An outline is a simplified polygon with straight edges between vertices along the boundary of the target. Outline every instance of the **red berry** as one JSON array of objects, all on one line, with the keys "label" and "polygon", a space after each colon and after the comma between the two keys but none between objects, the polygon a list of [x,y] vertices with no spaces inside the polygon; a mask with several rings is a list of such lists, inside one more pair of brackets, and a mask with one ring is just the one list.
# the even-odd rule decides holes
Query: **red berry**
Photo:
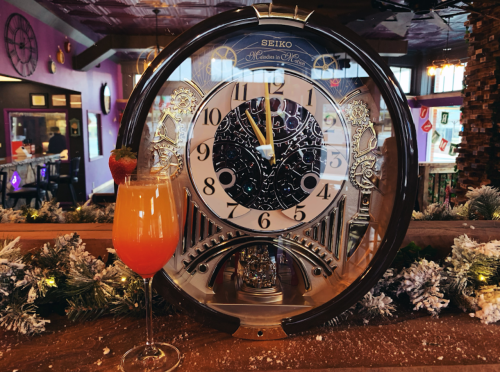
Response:
[{"label": "red berry", "polygon": [[124,146],[122,148],[113,150],[110,156],[109,161],[109,167],[112,174],[114,180],[116,184],[120,184],[124,183],[126,176],[131,174],[135,169],[137,164],[137,160],[136,153],[132,152],[131,153],[131,149]]}]

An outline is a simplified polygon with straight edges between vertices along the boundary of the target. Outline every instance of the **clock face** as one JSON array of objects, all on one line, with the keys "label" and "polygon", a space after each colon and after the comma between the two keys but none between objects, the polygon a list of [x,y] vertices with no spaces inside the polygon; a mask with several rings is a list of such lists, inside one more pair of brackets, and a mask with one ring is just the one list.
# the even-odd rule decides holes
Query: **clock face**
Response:
[{"label": "clock face", "polygon": [[[364,42],[345,29],[301,10],[262,4],[226,13],[199,25],[166,48],[149,67],[133,93],[125,110],[117,146],[128,145],[138,152],[137,174],[169,174],[173,180],[181,231],[181,238],[175,255],[156,278],[157,288],[170,302],[182,304],[193,316],[239,337],[262,339],[279,338],[325,322],[350,307],[366,293],[390,264],[402,240],[410,218],[415,194],[417,161],[413,128],[407,106],[391,72],[377,54],[360,48]],[[214,33],[213,24],[221,25],[225,32]]]},{"label": "clock face", "polygon": [[[206,205],[220,218],[243,229],[266,232],[284,230],[313,220],[325,210],[338,194],[347,174],[348,139],[338,107],[323,89],[311,80],[283,69],[252,70],[252,73],[270,76],[267,82],[246,82],[242,79],[236,79],[215,90],[195,118],[189,137],[188,150],[188,168],[196,189]],[[274,161],[270,161],[265,148],[259,142],[258,135],[266,136],[266,88],[268,93],[270,120],[272,129]],[[326,111],[329,115],[328,120],[324,120]],[[252,128],[252,119],[257,129]]]},{"label": "clock face", "polygon": [[32,75],[36,69],[38,58],[38,48],[36,38],[33,30],[26,18],[19,14],[15,13],[10,15],[6,23],[5,30],[5,41],[7,53],[13,66],[20,75],[24,77]]}]

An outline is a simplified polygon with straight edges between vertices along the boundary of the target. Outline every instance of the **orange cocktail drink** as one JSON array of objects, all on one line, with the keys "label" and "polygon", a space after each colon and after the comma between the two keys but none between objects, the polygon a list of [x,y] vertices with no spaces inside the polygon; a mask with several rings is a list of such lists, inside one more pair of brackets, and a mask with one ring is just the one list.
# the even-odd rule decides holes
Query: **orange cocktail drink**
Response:
[{"label": "orange cocktail drink", "polygon": [[172,256],[175,251],[179,238],[179,229],[176,210],[173,204],[172,189],[170,182],[166,183],[156,183],[145,181],[131,181],[119,186],[113,226],[113,245],[120,259],[135,272],[145,278],[150,278],[162,268]]}]

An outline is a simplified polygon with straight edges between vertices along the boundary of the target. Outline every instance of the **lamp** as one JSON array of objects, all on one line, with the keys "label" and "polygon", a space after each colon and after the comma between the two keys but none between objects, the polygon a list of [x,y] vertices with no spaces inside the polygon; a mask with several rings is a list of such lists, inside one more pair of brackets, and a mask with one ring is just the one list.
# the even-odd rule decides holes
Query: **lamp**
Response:
[{"label": "lamp", "polygon": [[160,10],[156,8],[152,10],[155,15],[156,27],[155,31],[156,41],[156,46],[152,46],[144,50],[139,56],[136,63],[136,67],[137,73],[142,75],[147,68],[148,68],[151,63],[163,49],[163,48],[159,46],[158,37],[158,15]]},{"label": "lamp", "polygon": [[448,51],[452,49],[448,47],[449,41],[449,28],[447,34],[446,46],[443,50],[443,59],[439,60],[433,60],[431,65],[427,67],[427,76],[435,76],[436,74],[443,75],[449,72],[449,71],[453,66],[458,67],[462,66],[469,59],[468,57],[459,59],[448,59]]}]

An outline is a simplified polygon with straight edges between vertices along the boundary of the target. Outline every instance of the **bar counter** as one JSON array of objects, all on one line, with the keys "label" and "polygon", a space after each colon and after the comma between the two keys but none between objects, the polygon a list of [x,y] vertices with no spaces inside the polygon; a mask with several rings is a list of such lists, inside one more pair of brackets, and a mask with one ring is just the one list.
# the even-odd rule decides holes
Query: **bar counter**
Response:
[{"label": "bar counter", "polygon": [[[29,158],[15,156],[11,157],[0,158],[0,171],[7,173],[7,179],[6,194],[15,190],[11,183],[12,177],[15,171],[16,171],[21,180],[19,187],[27,183],[36,182],[36,167],[51,160],[56,160],[60,158],[60,154],[34,154]],[[12,207],[13,201],[6,198],[6,208]],[[24,203],[24,199],[19,199],[18,207]]]},{"label": "bar counter", "polygon": [[[154,317],[153,324],[156,341],[172,343],[180,350],[182,357],[178,372],[257,371],[359,372],[363,371],[394,372],[402,370],[416,372],[448,372],[499,371],[500,347],[497,324],[486,325],[464,313],[445,312],[437,319],[420,312],[398,311],[398,318],[377,318],[364,325],[361,319],[330,327],[320,327],[285,339],[269,341],[254,341],[238,339],[197,323],[184,314]],[[8,372],[43,371],[68,371],[93,372],[117,371],[121,356],[133,346],[143,342],[145,335],[145,319],[104,317],[97,320],[80,323],[72,323],[63,316],[53,314],[45,334],[29,337],[0,329],[0,370]]]},{"label": "bar counter", "polygon": [[16,167],[22,165],[28,164],[37,163],[37,164],[46,162],[46,161],[59,159],[60,155],[58,154],[33,154],[32,157],[28,158],[15,156],[11,157],[0,158],[0,169],[12,167]]}]

